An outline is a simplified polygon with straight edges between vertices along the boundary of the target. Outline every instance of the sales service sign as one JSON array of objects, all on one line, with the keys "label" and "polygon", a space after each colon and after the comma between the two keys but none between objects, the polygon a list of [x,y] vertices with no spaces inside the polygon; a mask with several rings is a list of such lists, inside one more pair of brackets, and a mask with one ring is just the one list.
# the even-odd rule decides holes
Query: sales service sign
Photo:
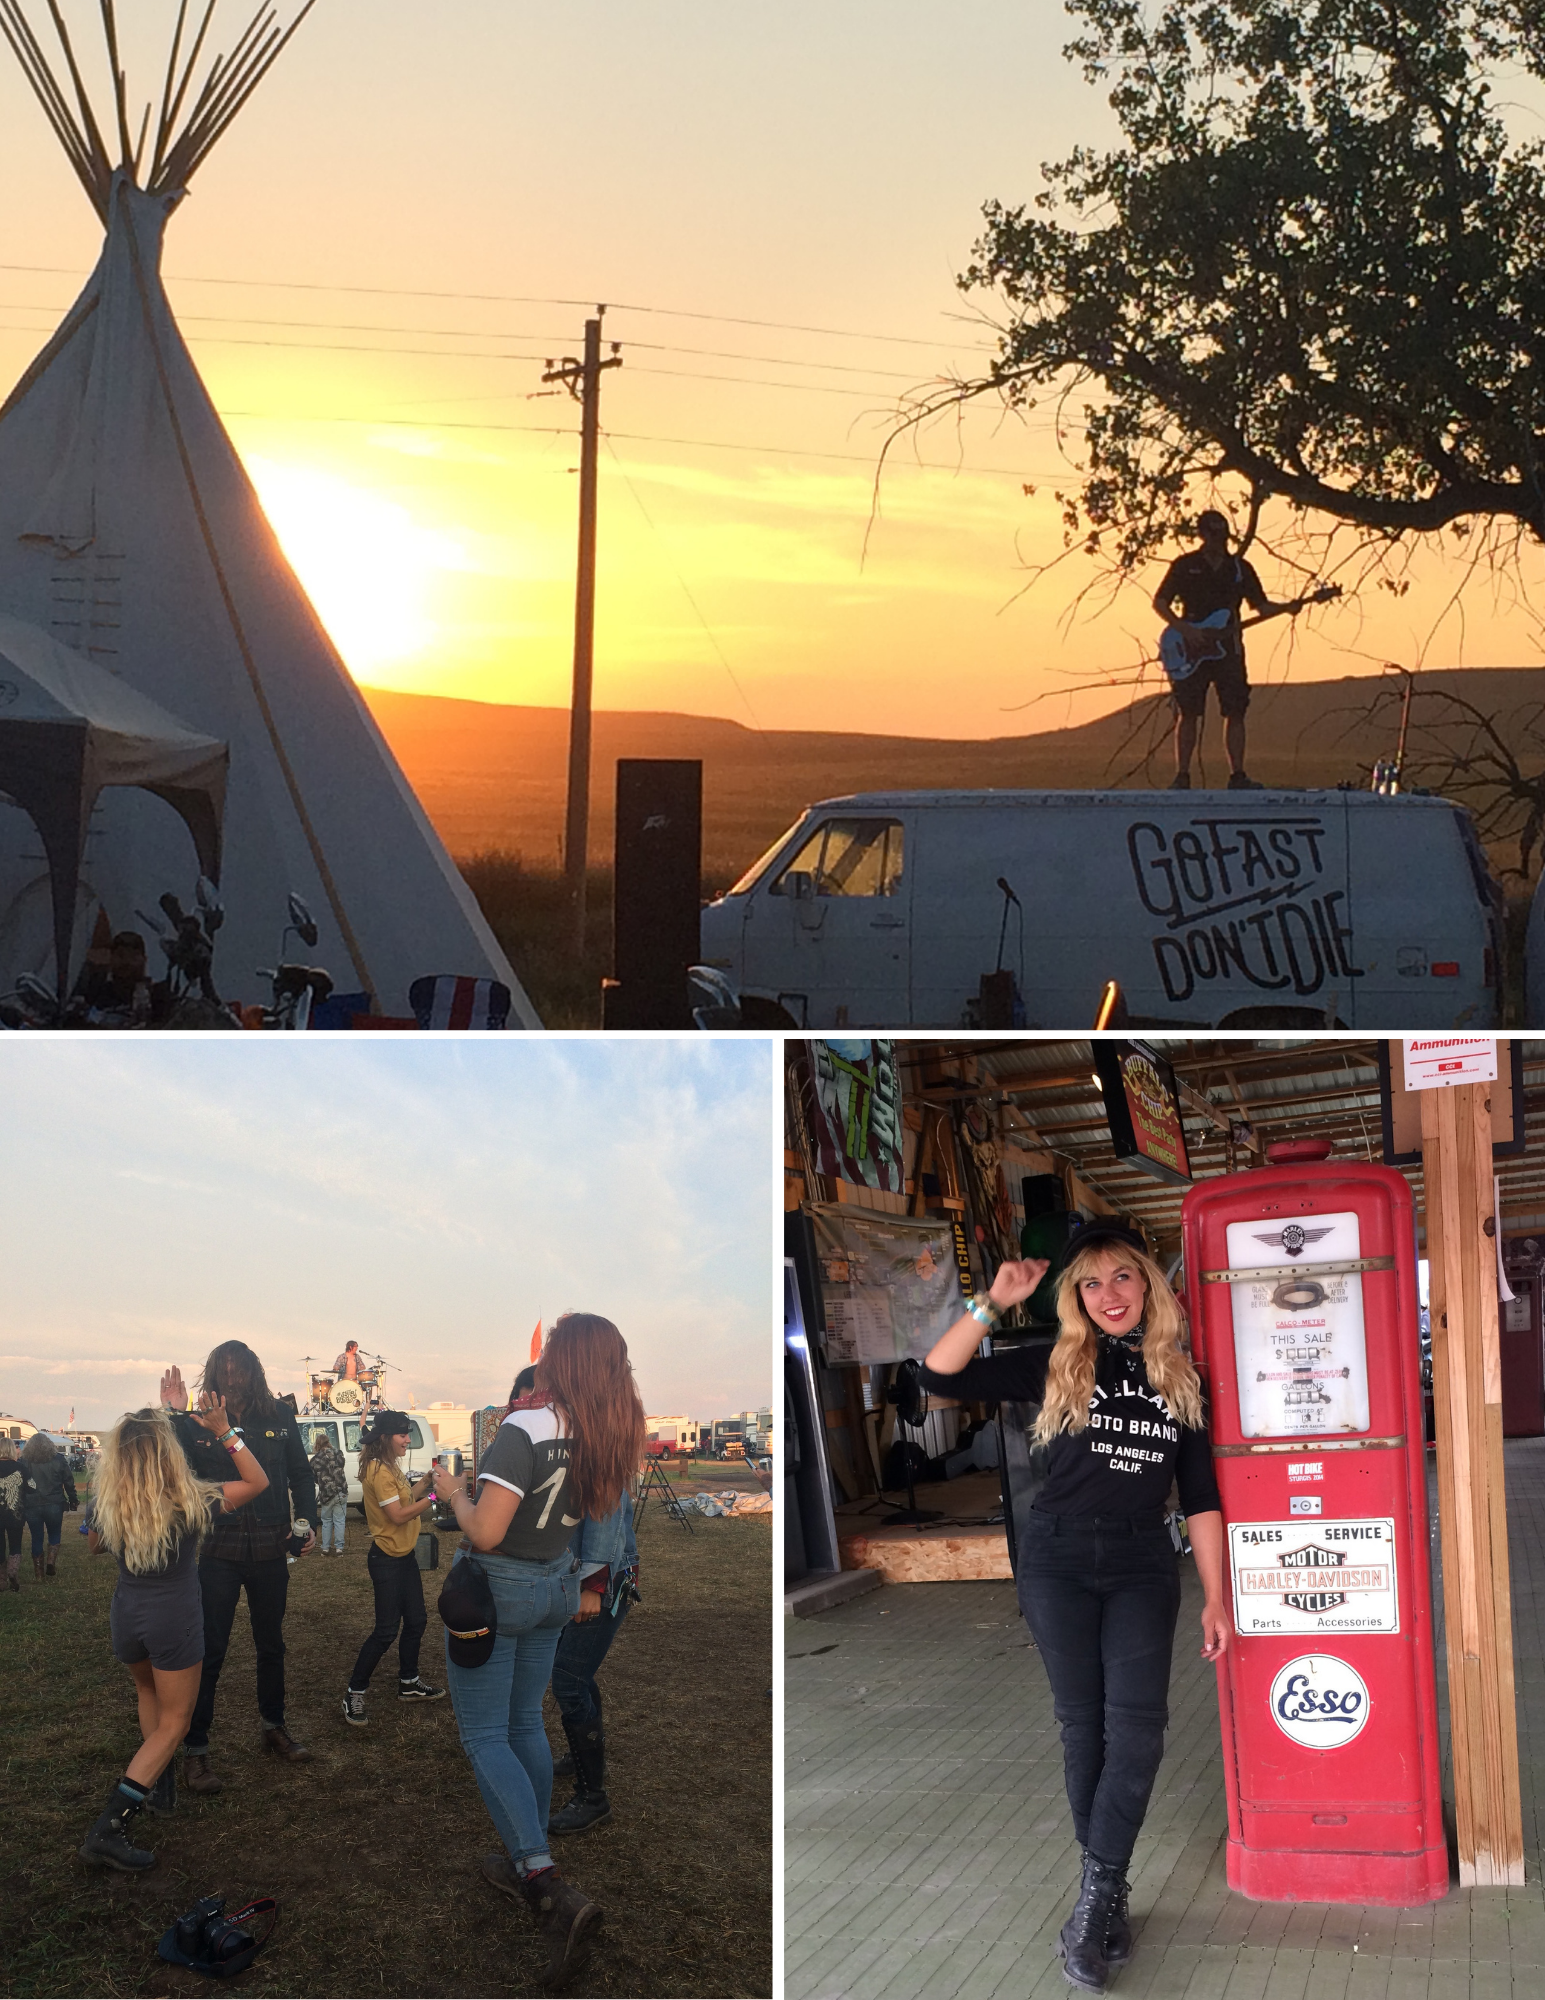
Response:
[{"label": "sales service sign", "polygon": [[1396,1633],[1400,1628],[1393,1517],[1369,1519],[1230,1523],[1229,1530],[1236,1626],[1242,1636],[1284,1633]]}]

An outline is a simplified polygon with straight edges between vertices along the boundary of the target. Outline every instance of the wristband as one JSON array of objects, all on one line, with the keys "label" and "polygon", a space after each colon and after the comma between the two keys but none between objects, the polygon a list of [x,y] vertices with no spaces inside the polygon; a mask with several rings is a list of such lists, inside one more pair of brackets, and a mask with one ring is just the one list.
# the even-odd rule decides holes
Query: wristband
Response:
[{"label": "wristband", "polygon": [[992,1328],[1002,1318],[1002,1310],[986,1293],[974,1296],[968,1308],[969,1316],[985,1327]]}]

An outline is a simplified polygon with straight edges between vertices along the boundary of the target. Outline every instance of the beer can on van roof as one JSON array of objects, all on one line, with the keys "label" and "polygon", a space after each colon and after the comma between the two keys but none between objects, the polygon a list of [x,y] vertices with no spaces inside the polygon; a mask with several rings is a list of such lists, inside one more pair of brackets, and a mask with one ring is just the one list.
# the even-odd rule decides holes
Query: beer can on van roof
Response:
[{"label": "beer can on van roof", "polygon": [[[860,794],[816,804],[734,887],[702,912],[701,955],[737,989],[747,1024],[813,1027],[1008,1025],[1057,1026],[1092,1020],[1105,983],[1119,982],[1130,1025],[1175,1028],[1486,1028],[1498,1020],[1500,899],[1467,811],[1442,798],[1337,791],[1151,792],[938,791]],[[983,1016],[984,978],[1014,993],[1014,1022]]]}]

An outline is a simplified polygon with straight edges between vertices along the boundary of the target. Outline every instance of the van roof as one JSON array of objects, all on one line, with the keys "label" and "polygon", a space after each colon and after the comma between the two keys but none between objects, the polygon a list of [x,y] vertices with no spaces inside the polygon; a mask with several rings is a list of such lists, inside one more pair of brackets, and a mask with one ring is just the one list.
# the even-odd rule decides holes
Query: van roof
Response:
[{"label": "van roof", "polygon": [[1247,793],[1231,792],[1223,787],[1178,792],[1165,788],[1146,790],[1124,789],[1071,791],[990,789],[887,791],[838,796],[816,802],[804,809],[810,813],[836,808],[889,811],[918,806],[973,808],[1044,805],[1107,805],[1129,810],[1139,804],[1151,810],[1161,804],[1181,808],[1227,802],[1231,808],[1291,806],[1325,808],[1332,805],[1388,811],[1391,807],[1454,810],[1454,802],[1438,796],[1403,793],[1390,797],[1362,789],[1314,788],[1268,788]]}]

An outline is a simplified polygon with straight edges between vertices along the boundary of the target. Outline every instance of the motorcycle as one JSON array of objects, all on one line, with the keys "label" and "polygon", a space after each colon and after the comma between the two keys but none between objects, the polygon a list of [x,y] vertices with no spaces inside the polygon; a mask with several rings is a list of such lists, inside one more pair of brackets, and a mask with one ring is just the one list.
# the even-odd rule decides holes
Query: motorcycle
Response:
[{"label": "motorcycle", "polygon": [[292,890],[288,898],[289,922],[281,933],[277,965],[272,968],[258,968],[259,976],[269,979],[272,986],[272,1003],[261,1010],[261,1025],[264,1029],[303,1030],[309,1027],[313,1008],[331,996],[334,983],[330,975],[322,968],[284,960],[285,941],[292,931],[309,950],[318,942],[318,928],[302,898]]}]

